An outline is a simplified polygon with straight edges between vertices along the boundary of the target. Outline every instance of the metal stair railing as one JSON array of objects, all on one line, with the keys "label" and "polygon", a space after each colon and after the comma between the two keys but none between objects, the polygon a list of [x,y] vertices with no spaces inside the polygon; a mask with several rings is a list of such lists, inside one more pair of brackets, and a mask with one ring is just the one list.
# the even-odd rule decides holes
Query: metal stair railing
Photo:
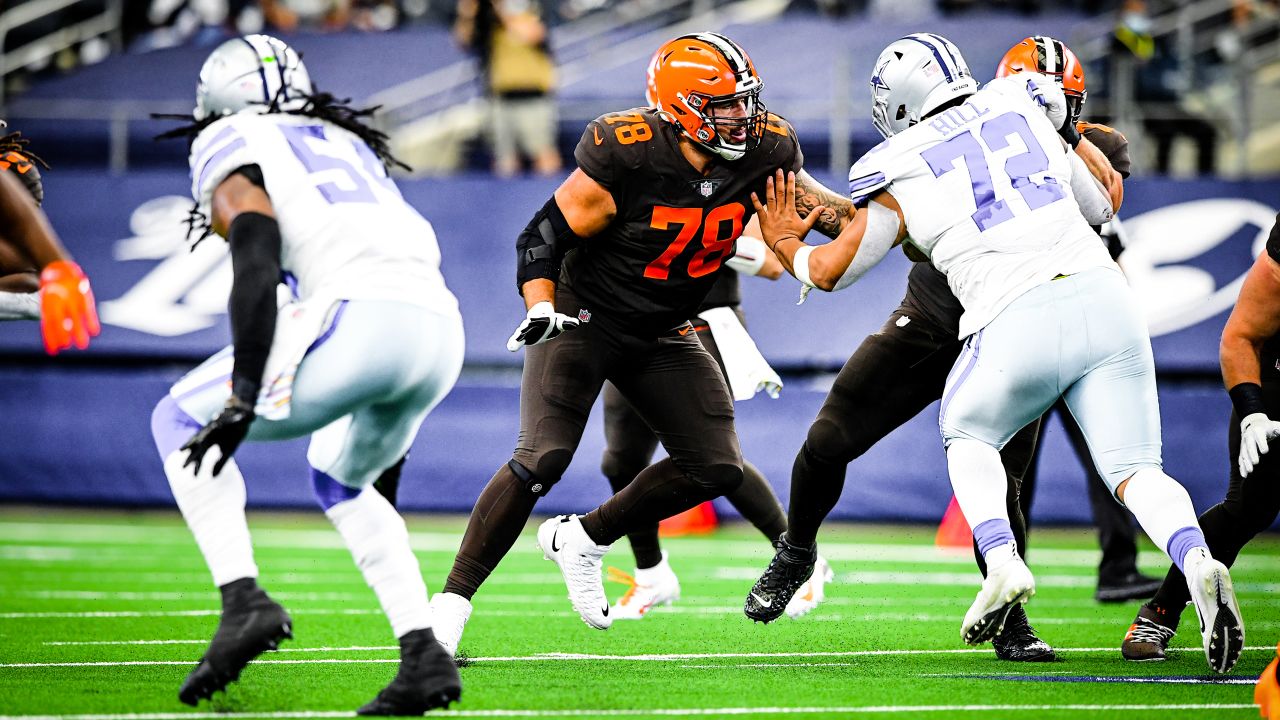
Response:
[{"label": "metal stair railing", "polygon": [[107,36],[115,52],[122,48],[120,29],[124,0],[106,0],[103,12],[70,25],[62,27],[11,50],[3,51],[6,39],[14,29],[78,6],[91,4],[85,0],[32,0],[0,12],[0,114],[6,107],[5,82],[11,73],[30,64],[44,60],[65,49],[95,37]]}]

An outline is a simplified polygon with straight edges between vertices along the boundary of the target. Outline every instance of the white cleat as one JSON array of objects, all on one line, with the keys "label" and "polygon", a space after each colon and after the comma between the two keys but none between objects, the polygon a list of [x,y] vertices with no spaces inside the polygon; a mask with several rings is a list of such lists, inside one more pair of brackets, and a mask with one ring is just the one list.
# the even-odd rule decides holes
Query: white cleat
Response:
[{"label": "white cleat", "polygon": [[612,607],[612,616],[614,620],[641,620],[654,606],[669,605],[680,598],[680,586],[678,578],[669,565],[667,552],[663,551],[661,560],[654,568],[636,569],[634,577],[614,567],[608,567],[608,576],[611,581],[622,583],[630,586],[624,595]]},{"label": "white cleat", "polygon": [[796,619],[802,617],[816,608],[825,599],[825,585],[833,580],[834,573],[830,565],[820,554],[816,560],[812,575],[799,587],[786,606],[785,612],[789,618]]},{"label": "white cleat", "polygon": [[1228,570],[1222,563],[1206,555],[1186,572],[1189,590],[1199,619],[1204,651],[1210,668],[1217,673],[1228,673],[1239,659],[1244,645],[1245,632],[1242,618]]},{"label": "white cleat", "polygon": [[1015,554],[1012,558],[993,570],[989,568],[988,575],[964,619],[962,627],[962,640],[969,645],[977,645],[991,640],[1003,630],[1007,616],[1017,604],[1026,602],[1035,592],[1034,578],[1022,559]]},{"label": "white cleat", "polygon": [[472,610],[471,602],[457,594],[441,592],[431,596],[430,603],[432,614],[433,631],[437,640],[451,656],[456,656],[459,643]]},{"label": "white cleat", "polygon": [[538,546],[542,549],[545,558],[554,562],[559,566],[568,589],[568,596],[574,608],[585,623],[592,627],[603,630],[609,628],[612,621],[610,605],[605,594],[601,577],[602,559],[610,548],[593,542],[582,527],[577,515],[561,515],[545,521],[537,531]]}]

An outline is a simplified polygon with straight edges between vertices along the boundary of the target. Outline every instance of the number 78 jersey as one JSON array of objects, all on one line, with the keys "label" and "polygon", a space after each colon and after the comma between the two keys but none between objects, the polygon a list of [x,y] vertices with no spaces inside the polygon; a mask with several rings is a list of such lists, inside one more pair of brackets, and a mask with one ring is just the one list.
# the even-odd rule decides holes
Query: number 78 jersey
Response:
[{"label": "number 78 jersey", "polygon": [[759,145],[734,162],[714,158],[705,173],[697,172],[681,152],[677,127],[650,108],[636,108],[599,117],[588,125],[574,153],[579,170],[612,193],[617,215],[604,231],[586,240],[566,258],[560,279],[596,317],[641,335],[656,335],[692,319],[735,249],[735,242],[754,210],[749,196],[753,192],[763,198],[766,179],[779,169],[799,171],[804,161],[794,132],[784,119],[769,114]]},{"label": "number 78 jersey", "polygon": [[203,130],[193,144],[190,157],[193,195],[204,217],[211,217],[210,205],[214,189],[239,168],[253,164],[259,168],[282,235],[281,268],[296,281],[295,293],[303,300],[313,297],[399,301],[427,307],[456,308],[456,302],[439,273],[440,253],[432,225],[404,200],[373,151],[357,135],[323,120],[297,115],[260,112],[249,109],[216,121]]},{"label": "number 78 jersey", "polygon": [[1118,269],[1082,214],[1072,187],[1094,182],[1091,177],[1076,177],[1069,152],[1055,128],[1065,118],[1062,91],[1044,76],[1026,73],[993,80],[959,106],[931,117],[880,143],[850,169],[850,193],[857,204],[885,189],[901,204],[909,240],[929,257],[933,265],[947,276],[950,288],[964,307],[959,333],[961,339],[981,329],[1022,293],[1055,277],[1098,266]]}]

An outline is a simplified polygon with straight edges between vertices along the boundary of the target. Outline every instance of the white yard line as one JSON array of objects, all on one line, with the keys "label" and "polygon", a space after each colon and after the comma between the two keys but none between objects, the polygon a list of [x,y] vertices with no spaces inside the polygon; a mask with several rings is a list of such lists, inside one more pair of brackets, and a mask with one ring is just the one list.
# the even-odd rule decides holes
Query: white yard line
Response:
[{"label": "white yard line", "polygon": [[[934,655],[990,654],[988,648],[964,648],[960,649],[915,649],[791,652],[689,653],[617,655],[572,653],[544,653],[520,656],[471,657],[470,662],[552,662],[575,661],[666,662],[695,660],[732,659],[821,658]],[[194,664],[193,660],[158,660],[0,663],[0,668],[98,667],[119,666],[183,665]],[[337,658],[278,659],[272,658],[259,658],[254,664],[375,664],[398,662],[398,659],[362,658],[349,659]],[[1058,652],[1093,653],[1115,653],[1115,647],[1071,648],[1058,647]],[[316,650],[379,650],[383,648],[363,647],[347,648],[325,648]],[[1248,646],[1243,649],[1252,651],[1273,650],[1273,646]]]},{"label": "white yard line", "polygon": [[[45,523],[18,521],[0,521],[0,543],[48,542],[50,537],[58,537],[58,544],[92,544],[145,545],[151,548],[184,544],[195,550],[189,532],[182,526],[139,526],[103,523]],[[972,554],[966,550],[940,549],[928,544],[914,544],[831,541],[822,543],[823,556],[830,560],[881,563],[934,563],[972,566]],[[347,551],[340,535],[330,529],[253,528],[254,545],[261,548]],[[746,557],[768,559],[770,548],[764,541],[681,538],[668,541],[673,549],[673,555],[703,558]],[[1036,548],[1031,559],[1037,567],[1097,567],[1099,550]],[[461,538],[461,529],[457,533],[441,532],[410,532],[413,549],[427,552],[456,552]],[[1280,569],[1280,557],[1250,556],[1240,558],[1241,567],[1252,569]],[[1140,553],[1140,562],[1157,566],[1167,564],[1167,557],[1157,551],[1146,550]],[[48,551],[67,550],[53,546]],[[0,545],[0,559],[6,549]]]},{"label": "white yard line", "polygon": [[[1113,704],[1011,705],[920,705],[773,707],[598,709],[535,710],[531,709],[451,710],[432,711],[431,717],[593,717],[700,716],[775,715],[941,713],[1040,712],[1057,710],[1126,712],[1131,711],[1248,710],[1255,710],[1257,705],[1241,703]],[[243,718],[297,719],[354,717],[353,711],[298,711],[294,712],[208,712],[113,714],[11,715],[0,716],[0,720],[236,720]]]}]

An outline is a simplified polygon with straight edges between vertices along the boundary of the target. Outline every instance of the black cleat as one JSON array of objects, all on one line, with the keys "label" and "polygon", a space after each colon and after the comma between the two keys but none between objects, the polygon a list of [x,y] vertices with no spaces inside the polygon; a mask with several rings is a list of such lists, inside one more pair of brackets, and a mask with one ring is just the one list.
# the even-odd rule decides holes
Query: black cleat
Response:
[{"label": "black cleat", "polygon": [[744,612],[750,620],[767,623],[780,617],[796,591],[812,575],[817,558],[816,545],[808,548],[798,547],[787,542],[785,532],[773,543],[777,552],[761,577],[752,588],[745,601]]},{"label": "black cleat", "polygon": [[291,619],[283,607],[274,601],[258,586],[252,577],[222,585],[223,609],[219,624],[211,643],[197,666],[185,679],[178,693],[179,701],[195,707],[201,699],[210,699],[215,692],[221,691],[238,679],[243,669],[254,659],[264,652],[277,649],[282,640],[292,638]]},{"label": "black cleat", "polygon": [[1057,658],[1053,648],[1037,636],[1034,629],[1030,624],[1024,607],[1019,603],[1009,612],[1003,629],[992,641],[997,658],[1001,660],[1019,662],[1055,662]]},{"label": "black cleat", "polygon": [[1175,635],[1178,615],[1171,615],[1161,608],[1148,603],[1141,606],[1122,642],[1121,651],[1123,659],[1133,662],[1145,662],[1162,661],[1167,659],[1166,652],[1170,641]]},{"label": "black cleat", "polygon": [[375,698],[357,711],[357,715],[374,716],[418,716],[432,709],[445,707],[461,698],[461,680],[454,659],[436,640],[430,628],[410,632],[400,638],[401,661],[396,677]]},{"label": "black cleat", "polygon": [[1150,599],[1162,585],[1164,580],[1145,575],[1135,570],[1117,578],[1110,578],[1105,580],[1100,577],[1095,593],[1095,599],[1100,602],[1121,602]]}]

